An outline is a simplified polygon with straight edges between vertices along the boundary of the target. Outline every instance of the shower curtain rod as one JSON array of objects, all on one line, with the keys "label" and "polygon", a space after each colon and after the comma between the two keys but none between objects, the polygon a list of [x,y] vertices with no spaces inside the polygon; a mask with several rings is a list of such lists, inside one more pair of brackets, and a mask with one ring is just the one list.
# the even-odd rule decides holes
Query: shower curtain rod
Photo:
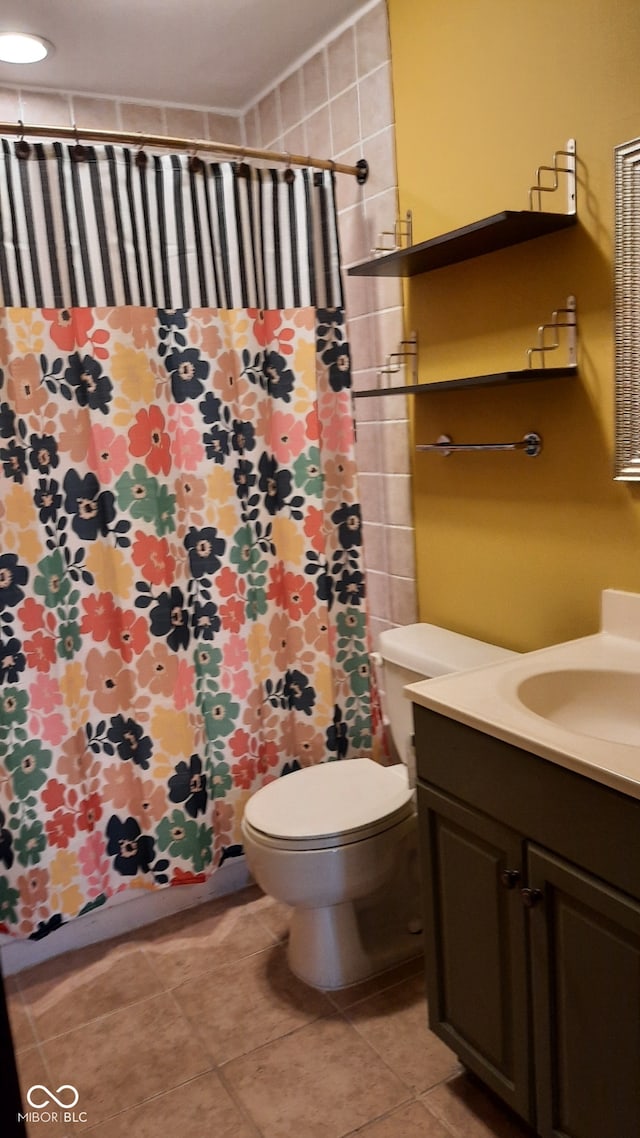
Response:
[{"label": "shower curtain rod", "polygon": [[55,139],[71,139],[78,145],[87,140],[98,142],[133,143],[141,149],[151,147],[173,150],[188,150],[196,158],[199,151],[212,152],[237,156],[241,160],[253,158],[294,165],[323,169],[355,176],[359,184],[364,184],[368,179],[369,167],[366,159],[361,159],[354,165],[343,164],[332,159],[323,159],[286,152],[259,149],[228,143],[221,143],[200,139],[192,139],[124,131],[80,128],[76,126],[60,127],[41,125],[26,125],[20,120],[16,123],[0,122],[0,133],[20,135],[20,141],[27,142],[25,135]]}]

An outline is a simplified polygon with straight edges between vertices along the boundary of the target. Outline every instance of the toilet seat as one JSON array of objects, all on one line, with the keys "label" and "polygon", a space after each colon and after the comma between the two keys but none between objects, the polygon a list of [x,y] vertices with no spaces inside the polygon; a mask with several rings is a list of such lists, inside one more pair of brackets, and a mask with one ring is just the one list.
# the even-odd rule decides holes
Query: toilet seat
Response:
[{"label": "toilet seat", "polygon": [[367,758],[328,762],[305,768],[280,778],[262,788],[247,802],[243,822],[256,841],[268,846],[287,850],[334,848],[371,837],[400,823],[414,812],[413,799],[404,768],[385,768]]}]

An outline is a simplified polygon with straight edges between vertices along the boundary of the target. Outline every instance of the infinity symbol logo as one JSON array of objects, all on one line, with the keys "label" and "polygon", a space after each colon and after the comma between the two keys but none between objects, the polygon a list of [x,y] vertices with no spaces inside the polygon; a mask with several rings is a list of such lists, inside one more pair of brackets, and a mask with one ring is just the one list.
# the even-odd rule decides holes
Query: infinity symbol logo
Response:
[{"label": "infinity symbol logo", "polygon": [[[27,1100],[30,1106],[37,1110],[43,1109],[52,1101],[62,1108],[67,1109],[73,1108],[79,1100],[79,1094],[77,1090],[74,1086],[66,1084],[59,1087],[55,1093],[42,1084],[36,1084],[30,1088],[27,1094]],[[71,1099],[68,1103],[58,1097],[64,1091],[71,1091]],[[34,1101],[34,1094],[39,1091],[43,1092],[48,1098],[45,1097],[44,1101]]]}]

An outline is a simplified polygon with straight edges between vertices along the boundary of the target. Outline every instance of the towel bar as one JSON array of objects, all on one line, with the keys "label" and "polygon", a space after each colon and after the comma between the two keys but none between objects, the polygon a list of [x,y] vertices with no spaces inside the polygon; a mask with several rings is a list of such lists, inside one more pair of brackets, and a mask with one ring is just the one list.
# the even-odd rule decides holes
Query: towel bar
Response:
[{"label": "towel bar", "polygon": [[431,451],[438,451],[447,457],[454,452],[473,451],[504,451],[523,450],[528,456],[535,457],[539,455],[542,449],[542,438],[537,432],[529,432],[520,440],[514,442],[500,443],[455,444],[448,435],[441,435],[434,444],[418,444],[415,450],[424,452]]}]

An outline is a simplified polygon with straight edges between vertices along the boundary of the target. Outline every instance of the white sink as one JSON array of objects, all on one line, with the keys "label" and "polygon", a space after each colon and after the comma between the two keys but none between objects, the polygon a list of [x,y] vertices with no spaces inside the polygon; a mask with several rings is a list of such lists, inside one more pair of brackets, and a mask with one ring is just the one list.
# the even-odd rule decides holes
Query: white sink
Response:
[{"label": "white sink", "polygon": [[567,730],[611,742],[640,745],[640,677],[637,673],[608,669],[566,668],[540,672],[530,675],[519,683],[516,690],[518,698],[527,709]]},{"label": "white sink", "polygon": [[492,665],[421,681],[405,689],[415,703],[605,784],[640,800],[640,595],[616,590],[603,590],[600,633],[518,655]]}]

